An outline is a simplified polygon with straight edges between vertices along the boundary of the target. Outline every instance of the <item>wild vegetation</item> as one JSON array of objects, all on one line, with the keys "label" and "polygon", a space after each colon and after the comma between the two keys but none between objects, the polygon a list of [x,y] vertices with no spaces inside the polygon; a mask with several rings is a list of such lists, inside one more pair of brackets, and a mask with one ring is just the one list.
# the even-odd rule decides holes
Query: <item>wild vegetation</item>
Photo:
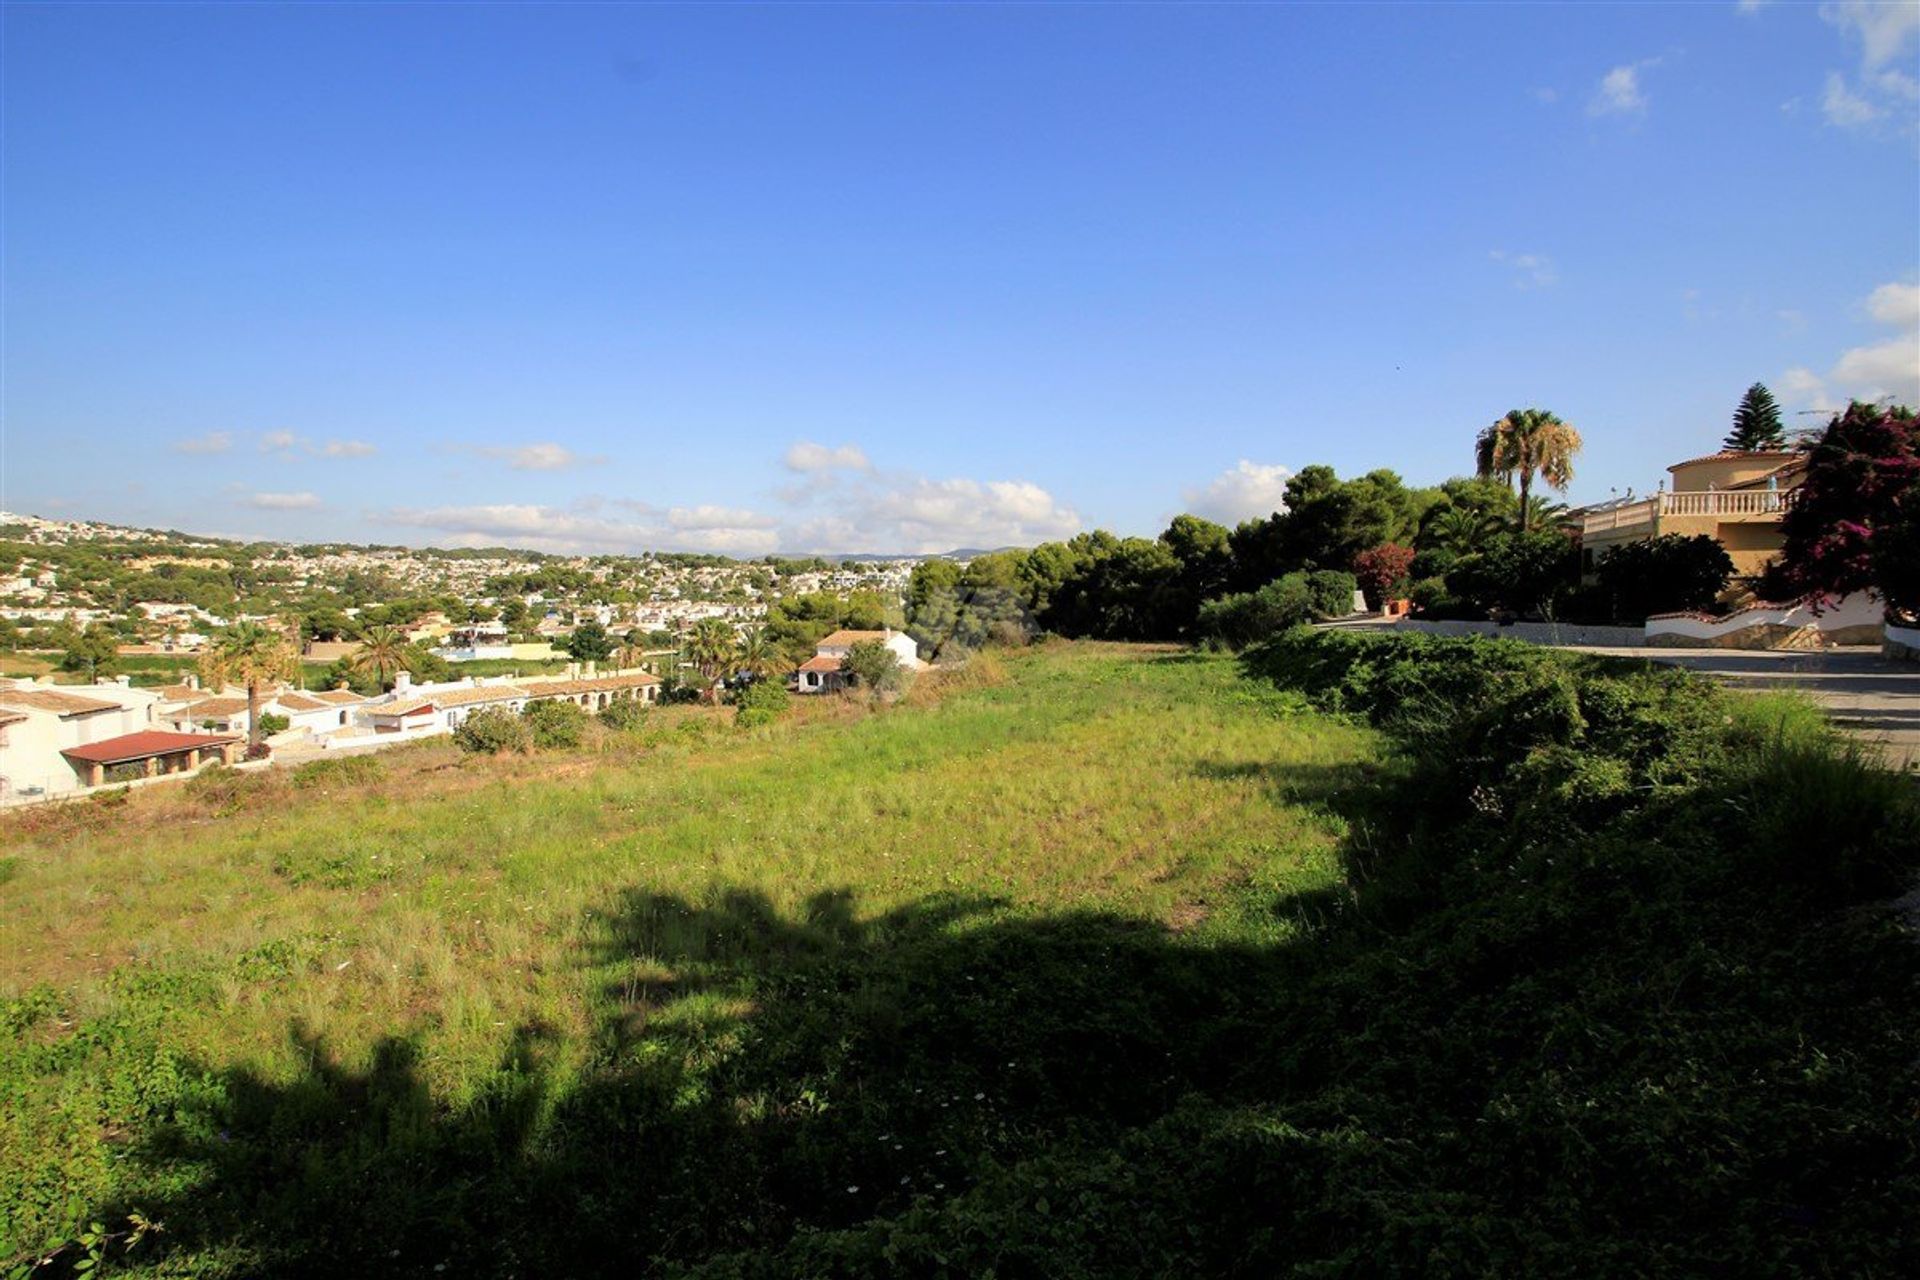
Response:
[{"label": "wild vegetation", "polygon": [[569,751],[465,757],[443,742],[271,776],[217,773],[182,788],[15,817],[0,837],[0,945],[10,957],[0,1029],[0,1256],[200,1275],[922,1275],[1908,1273],[1916,1255],[1920,955],[1890,897],[1920,863],[1911,789],[1838,750],[1806,709],[1722,694],[1691,679],[1498,644],[1288,635],[1234,659],[1165,650],[1046,643],[920,682],[897,703],[804,698],[780,722],[743,731],[723,708],[665,707]]}]

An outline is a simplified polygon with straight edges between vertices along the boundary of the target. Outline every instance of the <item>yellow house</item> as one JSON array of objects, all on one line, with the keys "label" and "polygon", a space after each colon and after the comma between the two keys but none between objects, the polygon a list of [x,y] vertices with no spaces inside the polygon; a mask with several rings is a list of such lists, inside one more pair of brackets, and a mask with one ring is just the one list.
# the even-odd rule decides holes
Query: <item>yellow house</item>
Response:
[{"label": "yellow house", "polygon": [[1713,536],[1726,549],[1739,577],[1755,577],[1784,544],[1779,522],[1803,476],[1803,455],[1787,451],[1723,451],[1670,466],[1671,486],[1665,485],[1652,497],[1584,508],[1574,514],[1580,531],[1583,571],[1591,572],[1600,554],[1614,546],[1668,534]]}]

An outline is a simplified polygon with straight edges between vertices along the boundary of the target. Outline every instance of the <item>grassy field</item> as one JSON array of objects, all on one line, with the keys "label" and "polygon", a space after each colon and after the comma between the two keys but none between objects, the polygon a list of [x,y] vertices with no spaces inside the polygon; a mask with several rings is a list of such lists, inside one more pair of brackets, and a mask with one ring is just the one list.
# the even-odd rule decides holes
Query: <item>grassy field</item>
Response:
[{"label": "grassy field", "polygon": [[15,815],[0,830],[0,1256],[62,1276],[86,1262],[173,1276],[744,1276],[1913,1275],[1920,1266],[1920,952],[1902,894],[1920,867],[1914,787],[1851,756],[1805,705],[1738,699],[1681,673],[1633,671],[1518,645],[1295,634],[1235,660],[1141,647],[1051,644],[922,682],[896,706],[804,699],[777,725],[742,731],[725,711],[677,706],[572,752],[466,759],[445,743]]},{"label": "grassy field", "polygon": [[[679,1106],[699,1102],[767,1000],[804,999],[779,961],[847,950],[883,952],[931,933],[989,935],[1014,923],[1092,912],[1201,948],[1222,935],[1253,942],[1285,936],[1285,918],[1244,909],[1250,884],[1267,896],[1331,884],[1344,820],[1272,783],[1272,768],[1297,769],[1310,795],[1377,758],[1369,730],[1276,715],[1286,697],[1242,682],[1228,662],[1170,653],[1060,646],[1034,653],[875,714],[838,702],[802,705],[787,723],[746,734],[710,710],[663,709],[638,737],[607,738],[593,754],[464,760],[446,744],[392,751],[350,776],[301,775],[143,792],[124,804],[21,815],[0,830],[0,943],[13,1044],[0,1146],[0,1183],[15,1189],[0,1225],[0,1256],[65,1239],[97,1207],[178,1205],[207,1170],[139,1148],[143,1126],[178,1120],[195,1077],[222,1095],[310,1089],[316,1070],[365,1081],[402,1052],[423,1105],[459,1115],[496,1105],[537,1055],[546,1104],[636,1064]],[[816,1064],[791,1078],[792,1094],[732,1098],[757,1113],[809,1108],[884,1133],[892,1103]],[[831,1220],[905,1199],[910,1192],[892,1157],[835,1173]],[[208,1268],[251,1266],[263,1242],[212,1238],[199,1242]],[[971,1125],[992,1127],[1006,1118],[974,1101],[976,1075],[942,1071]],[[1004,1000],[1020,975],[982,972],[975,999]],[[997,1048],[954,1044],[957,1063]],[[954,1188],[971,1156],[952,1155]],[[672,1231],[641,1230],[663,1250]]]}]

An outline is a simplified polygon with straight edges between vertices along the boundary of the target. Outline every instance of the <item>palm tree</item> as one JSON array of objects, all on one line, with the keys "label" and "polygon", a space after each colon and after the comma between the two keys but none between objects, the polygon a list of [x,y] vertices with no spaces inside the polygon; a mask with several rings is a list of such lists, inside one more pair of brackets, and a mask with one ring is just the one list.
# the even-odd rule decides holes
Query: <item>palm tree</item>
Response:
[{"label": "palm tree", "polygon": [[262,686],[293,678],[299,671],[299,657],[292,643],[281,633],[256,623],[242,622],[229,629],[205,652],[199,663],[199,672],[207,686],[218,689],[234,682],[245,686],[248,716],[248,758],[265,755],[259,710],[259,693]]},{"label": "palm tree", "polygon": [[1530,502],[1532,481],[1537,474],[1552,489],[1564,491],[1573,476],[1572,456],[1583,446],[1578,430],[1551,413],[1540,409],[1515,409],[1480,433],[1476,442],[1476,463],[1478,474],[1511,482],[1517,478],[1520,532],[1527,533],[1534,510]]},{"label": "palm tree", "polygon": [[621,670],[639,667],[644,660],[646,651],[637,634],[630,634],[622,643],[614,654],[614,660]]},{"label": "palm tree", "polygon": [[691,631],[688,644],[689,657],[699,670],[703,678],[710,682],[718,677],[729,662],[733,660],[736,650],[733,628],[720,618],[707,618],[699,621]]},{"label": "palm tree", "polygon": [[791,665],[780,648],[771,641],[762,628],[756,628],[745,635],[739,644],[737,659],[739,669],[759,680],[782,674]]},{"label": "palm tree", "polygon": [[1465,506],[1448,506],[1434,513],[1422,535],[1423,544],[1446,549],[1462,555],[1475,551],[1498,526],[1500,519],[1488,512]]},{"label": "palm tree", "polygon": [[386,625],[372,625],[360,631],[360,644],[349,662],[353,670],[371,674],[384,687],[393,675],[406,668],[411,643],[404,632],[398,628]]}]

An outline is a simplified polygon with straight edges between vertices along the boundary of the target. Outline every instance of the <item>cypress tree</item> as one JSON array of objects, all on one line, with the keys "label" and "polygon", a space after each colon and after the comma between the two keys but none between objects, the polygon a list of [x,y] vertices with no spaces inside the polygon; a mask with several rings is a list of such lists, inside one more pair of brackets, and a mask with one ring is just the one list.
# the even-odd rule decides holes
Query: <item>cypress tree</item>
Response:
[{"label": "cypress tree", "polygon": [[1787,443],[1779,407],[1765,384],[1756,382],[1745,393],[1733,418],[1733,429],[1723,443],[1724,449],[1747,452],[1784,449]]}]

